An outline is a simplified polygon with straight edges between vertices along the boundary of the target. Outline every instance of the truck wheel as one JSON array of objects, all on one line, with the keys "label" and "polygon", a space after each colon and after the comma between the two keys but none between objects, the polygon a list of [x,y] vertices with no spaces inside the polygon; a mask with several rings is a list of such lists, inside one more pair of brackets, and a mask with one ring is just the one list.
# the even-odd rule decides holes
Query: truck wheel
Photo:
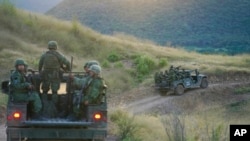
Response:
[{"label": "truck wheel", "polygon": [[200,87],[203,88],[207,88],[208,87],[208,83],[207,78],[202,78],[201,84]]},{"label": "truck wheel", "polygon": [[178,84],[174,91],[175,94],[178,95],[182,95],[184,93],[184,89],[183,85],[179,84],[179,86]]}]

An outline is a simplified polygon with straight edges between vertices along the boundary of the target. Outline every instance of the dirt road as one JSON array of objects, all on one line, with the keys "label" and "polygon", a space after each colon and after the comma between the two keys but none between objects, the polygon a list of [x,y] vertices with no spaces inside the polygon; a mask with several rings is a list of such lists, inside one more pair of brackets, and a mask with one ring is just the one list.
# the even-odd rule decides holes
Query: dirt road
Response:
[{"label": "dirt road", "polygon": [[[164,108],[165,113],[166,112],[170,112],[174,110],[176,110],[176,105],[175,107],[176,101],[183,101],[184,103],[184,100],[189,98],[189,99],[201,94],[201,92],[204,96],[202,97],[209,97],[205,95],[213,95],[214,98],[218,98],[216,99],[219,100],[225,96],[230,99],[221,104],[226,104],[239,101],[250,98],[250,95],[236,95],[232,94],[234,89],[234,87],[248,85],[250,84],[250,82],[223,82],[225,83],[210,84],[208,88],[204,89],[195,89],[186,91],[185,94],[181,95],[182,96],[171,95],[161,96],[160,94],[148,97],[128,104],[124,106],[127,110],[135,114],[146,113],[144,112],[152,111],[152,109],[157,108]],[[147,91],[147,89],[144,90]]]}]

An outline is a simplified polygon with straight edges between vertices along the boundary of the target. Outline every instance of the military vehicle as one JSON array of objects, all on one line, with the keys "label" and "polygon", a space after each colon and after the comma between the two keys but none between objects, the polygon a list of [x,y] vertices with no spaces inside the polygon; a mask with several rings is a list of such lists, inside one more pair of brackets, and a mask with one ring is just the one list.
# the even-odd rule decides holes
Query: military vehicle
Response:
[{"label": "military vehicle", "polygon": [[[106,93],[106,89],[104,90],[101,104],[89,105],[87,106],[86,115],[79,120],[70,120],[68,117],[72,110],[72,98],[73,94],[76,90],[72,89],[69,79],[69,73],[64,73],[61,80],[61,87],[58,92],[59,96],[59,101],[57,105],[58,112],[51,113],[54,115],[42,115],[42,118],[36,119],[32,119],[30,113],[30,103],[22,102],[24,103],[16,103],[12,100],[11,91],[9,87],[9,81],[3,81],[1,85],[3,93],[8,95],[7,112],[6,132],[7,136],[7,141],[45,141],[49,140],[72,141],[81,141],[86,140],[97,141],[95,140],[102,141],[106,139],[107,133],[107,108]],[[40,85],[41,81],[39,75],[37,71],[29,74],[28,77],[33,83],[37,92],[41,94]],[[79,72],[72,72],[74,76],[80,78],[84,76],[84,74]],[[43,109],[48,109],[52,107],[45,104],[47,100],[42,99],[43,103]]]},{"label": "military vehicle", "polygon": [[180,69],[180,65],[179,67],[175,67],[171,66],[170,68],[163,73],[164,72],[159,72],[155,73],[154,79],[155,81],[155,88],[159,90],[163,93],[165,93],[170,90],[174,90],[174,94],[179,95],[183,94],[186,89],[195,88],[206,88],[208,87],[208,83],[207,76],[203,74],[200,74],[198,70],[197,69],[193,70]]}]

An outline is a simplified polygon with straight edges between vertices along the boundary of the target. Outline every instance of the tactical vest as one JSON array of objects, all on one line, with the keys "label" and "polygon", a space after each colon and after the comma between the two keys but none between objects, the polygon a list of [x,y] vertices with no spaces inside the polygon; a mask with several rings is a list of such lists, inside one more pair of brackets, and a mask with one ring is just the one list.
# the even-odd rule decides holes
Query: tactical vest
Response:
[{"label": "tactical vest", "polygon": [[17,82],[14,81],[17,81],[17,77],[19,77],[18,79],[21,81],[18,83],[23,83],[27,82],[27,77],[26,79],[25,75],[21,74],[20,75],[18,71],[14,71],[10,78],[11,79],[10,86],[11,91],[13,94],[20,93],[28,93],[28,89],[26,88],[20,89],[16,89],[14,85],[17,85]]},{"label": "tactical vest", "polygon": [[45,70],[48,69],[58,69],[59,71],[61,64],[60,66],[59,56],[55,53],[57,52],[47,51],[44,58],[44,66],[43,66]]}]

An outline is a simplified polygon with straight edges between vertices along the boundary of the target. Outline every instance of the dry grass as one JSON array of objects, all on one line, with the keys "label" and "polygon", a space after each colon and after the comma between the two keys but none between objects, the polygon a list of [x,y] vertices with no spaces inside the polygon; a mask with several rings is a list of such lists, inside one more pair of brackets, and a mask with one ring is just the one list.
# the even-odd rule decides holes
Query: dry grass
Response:
[{"label": "dry grass", "polygon": [[[248,100],[247,104],[240,107],[235,111],[234,107],[230,104],[225,106],[221,106],[213,108],[206,107],[207,110],[202,110],[198,112],[193,111],[192,113],[187,114],[183,113],[181,114],[176,113],[172,113],[160,116],[144,115],[137,115],[135,116],[131,115],[128,117],[133,117],[133,125],[137,125],[138,129],[133,136],[138,136],[141,140],[146,141],[156,140],[157,141],[174,141],[178,140],[187,141],[229,141],[229,124],[249,124],[250,113],[249,115],[250,102]],[[112,130],[110,130],[111,134],[117,134],[118,127],[112,126]],[[112,117],[114,111],[110,113]],[[117,122],[112,123],[114,126]]]}]

